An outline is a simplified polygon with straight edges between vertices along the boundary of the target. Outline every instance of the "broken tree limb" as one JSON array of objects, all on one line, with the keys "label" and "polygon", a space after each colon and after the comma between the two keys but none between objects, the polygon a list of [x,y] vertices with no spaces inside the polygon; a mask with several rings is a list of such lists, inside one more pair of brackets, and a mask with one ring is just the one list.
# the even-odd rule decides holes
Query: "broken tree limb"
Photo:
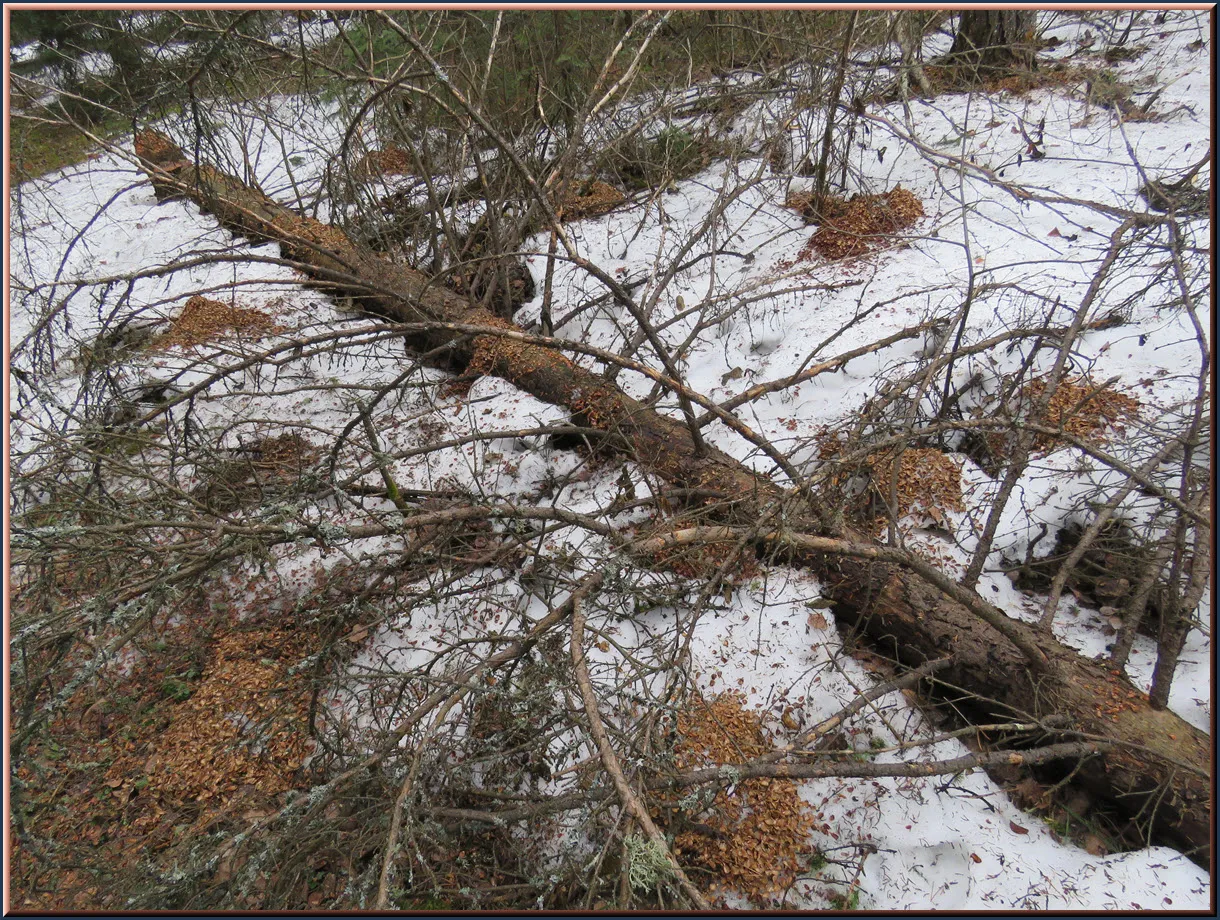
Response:
[{"label": "broken tree limb", "polygon": [[[816,520],[819,509],[712,447],[701,453],[686,426],[625,395],[615,384],[569,360],[561,351],[528,340],[517,326],[434,284],[421,273],[390,263],[356,245],[337,229],[303,217],[209,166],[191,164],[173,143],[150,131],[137,134],[136,150],[159,195],[185,195],[216,216],[225,227],[258,239],[279,241],[285,255],[299,262],[316,283],[349,295],[363,308],[398,321],[424,325],[416,341],[447,356],[447,365],[470,373],[499,376],[542,400],[569,409],[576,424],[604,432],[608,443],[674,486],[734,496],[715,510],[726,524],[757,526],[784,513],[790,560],[814,571],[835,603],[836,620],[869,636],[908,667],[951,656],[953,662],[934,679],[968,692],[973,700],[956,704],[981,722],[1066,716],[1065,737],[1104,738],[1105,755],[1090,759],[1081,770],[1096,796],[1150,830],[1149,839],[1177,847],[1204,865],[1211,853],[1211,744],[1208,736],[1169,711],[1157,711],[1121,673],[1082,656],[1030,624],[979,616],[982,601],[966,597],[944,576],[932,577],[909,557],[846,527],[831,533]],[[869,553],[846,554],[854,547],[869,548]]]},{"label": "broken tree limb", "polygon": [[[854,557],[810,553],[802,559],[820,578],[834,602],[836,619],[863,632],[897,660],[910,667],[952,653],[955,662],[942,679],[974,695],[956,704],[974,721],[1017,715],[1039,719],[1057,713],[1066,714],[1071,731],[1107,739],[1116,745],[1104,757],[1087,762],[1077,776],[1102,798],[1133,820],[1152,827],[1148,838],[1176,847],[1204,866],[1209,862],[1211,842],[1211,745],[1209,737],[1171,712],[1153,710],[1146,695],[1103,661],[1088,660],[1056,640],[1040,641],[1037,625],[1012,621],[1050,660],[1041,674],[1029,669],[1024,654],[960,605],[949,601],[926,581],[908,577],[901,567]],[[1192,772],[1183,771],[1175,762],[1191,764]]]},{"label": "broken tree limb", "polygon": [[[442,323],[416,338],[417,347],[445,351],[447,367],[500,377],[543,400],[572,410],[575,422],[604,431],[618,449],[637,457],[666,479],[686,487],[710,488],[729,483],[728,494],[746,494],[757,489],[760,481],[723,452],[710,447],[701,452],[682,423],[658,414],[593,372],[579,366],[558,351],[527,342],[445,328],[445,323],[522,333],[518,327],[438,285],[419,272],[389,262],[358,246],[336,228],[299,215],[236,179],[205,165],[191,165],[176,145],[152,131],[138,133],[135,146],[159,196],[186,196],[217,218],[225,227],[255,239],[280,242],[284,255],[300,263],[315,281],[330,290],[349,294],[360,307],[402,323]],[[777,499],[783,491],[768,487]]]},{"label": "broken tree limb", "polygon": [[[1094,757],[1105,752],[1106,745],[1098,743],[1056,743],[1019,752],[1007,751],[972,753],[939,761],[907,761],[895,763],[861,762],[855,759],[835,759],[823,756],[810,762],[778,764],[764,758],[736,764],[723,763],[658,778],[645,787],[651,789],[681,789],[689,786],[722,784],[757,777],[773,777],[793,779],[890,777],[903,778],[946,776],[1002,766],[1031,766],[1067,759]],[[605,800],[616,794],[613,786],[599,786],[594,788],[494,810],[422,806],[419,813],[440,818],[501,826],[530,818],[586,807],[592,802]]]},{"label": "broken tree limb", "polygon": [[[890,562],[913,570],[923,579],[938,588],[948,597],[964,606],[1007,638],[1024,653],[1030,666],[1042,669],[1048,658],[1016,623],[976,593],[963,588],[934,566],[907,552],[874,543],[862,543],[801,533],[777,531],[757,534],[756,540],[805,553],[827,553]],[[669,546],[719,542],[736,539],[742,535],[732,527],[703,526],[673,531],[638,542],[633,547],[639,550],[654,553]]]},{"label": "broken tree limb", "polygon": [[604,767],[611,778],[616,792],[623,806],[644,831],[649,840],[668,863],[678,885],[694,907],[700,910],[709,910],[710,906],[702,894],[691,882],[674,857],[664,837],[639,799],[631,789],[612,746],[600,717],[597,698],[593,688],[582,646],[584,618],[579,599],[573,604],[573,619],[570,640],[570,654],[585,713],[589,723],[589,731],[596,744]]}]

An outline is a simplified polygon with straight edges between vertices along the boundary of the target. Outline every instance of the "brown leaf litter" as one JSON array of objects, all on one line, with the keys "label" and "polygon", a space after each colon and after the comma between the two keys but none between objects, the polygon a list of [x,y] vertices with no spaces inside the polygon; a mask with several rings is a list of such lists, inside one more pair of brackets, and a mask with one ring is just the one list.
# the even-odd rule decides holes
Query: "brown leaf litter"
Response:
[{"label": "brown leaf litter", "polygon": [[[930,513],[935,517],[945,510],[963,511],[960,464],[942,452],[932,448],[909,448],[902,451],[897,460],[897,513],[899,517],[909,514],[918,509]],[[894,473],[895,459],[892,452],[873,454],[867,462],[873,486],[888,504]]]},{"label": "brown leaf litter", "polygon": [[[1072,380],[1063,380],[1051,397],[1042,424],[1061,429],[1066,433],[1081,438],[1093,438],[1107,428],[1120,428],[1123,419],[1136,416],[1141,404],[1137,398],[1118,391],[1108,384],[1100,386],[1085,376]],[[1043,395],[1046,383],[1036,379],[1023,389],[1018,403],[1030,407]],[[1064,445],[1062,439],[1046,434],[1038,434],[1032,448],[1037,451],[1049,451]]]}]

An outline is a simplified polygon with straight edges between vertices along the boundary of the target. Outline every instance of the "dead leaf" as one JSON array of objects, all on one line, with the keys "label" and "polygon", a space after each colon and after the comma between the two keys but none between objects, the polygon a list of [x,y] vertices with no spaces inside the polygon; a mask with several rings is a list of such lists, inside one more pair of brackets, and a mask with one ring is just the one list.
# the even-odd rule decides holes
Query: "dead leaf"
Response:
[{"label": "dead leaf", "polygon": [[828,623],[826,619],[821,613],[814,612],[809,614],[808,619],[809,626],[815,629],[824,630],[828,628]]},{"label": "dead leaf", "polygon": [[977,864],[982,862],[982,859],[975,853],[970,853],[970,857],[973,862]]},{"label": "dead leaf", "polygon": [[1056,226],[1048,233],[1048,237],[1054,237],[1058,238],[1063,236]]},{"label": "dead leaf", "polygon": [[1027,835],[1029,832],[1028,828],[1019,825],[1012,821],[1010,821],[1010,829],[1015,833],[1022,835]]}]

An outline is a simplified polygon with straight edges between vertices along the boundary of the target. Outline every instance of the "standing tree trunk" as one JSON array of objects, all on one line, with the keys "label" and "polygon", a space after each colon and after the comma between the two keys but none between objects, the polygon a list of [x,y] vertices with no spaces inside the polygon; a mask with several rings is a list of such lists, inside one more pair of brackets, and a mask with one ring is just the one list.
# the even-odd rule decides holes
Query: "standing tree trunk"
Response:
[{"label": "standing tree trunk", "polygon": [[1031,69],[1034,65],[1034,38],[1036,23],[1036,11],[1032,9],[1008,9],[1004,10],[962,10],[959,25],[949,56],[979,70],[1018,69]]},{"label": "standing tree trunk", "polygon": [[816,170],[815,201],[822,202],[827,192],[827,179],[833,135],[839,101],[845,80],[850,51],[858,18],[858,11],[852,11],[847,25],[840,60],[833,82],[827,107],[827,120],[822,141],[822,148]]}]

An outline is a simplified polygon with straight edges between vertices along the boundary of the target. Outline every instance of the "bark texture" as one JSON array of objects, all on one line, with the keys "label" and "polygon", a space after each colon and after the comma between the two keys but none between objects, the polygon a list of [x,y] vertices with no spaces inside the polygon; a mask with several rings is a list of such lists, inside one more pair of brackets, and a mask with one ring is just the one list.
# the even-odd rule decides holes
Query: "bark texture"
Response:
[{"label": "bark texture", "polygon": [[1209,863],[1211,843],[1211,746],[1209,737],[1166,710],[1154,710],[1146,696],[1106,662],[1087,659],[1030,625],[1017,624],[1049,659],[1046,667],[1036,671],[1014,645],[959,604],[894,565],[844,557],[808,556],[803,561],[820,576],[836,603],[835,618],[864,632],[881,651],[912,667],[951,654],[954,663],[936,678],[972,693],[972,698],[955,697],[955,705],[976,723],[1002,721],[1021,714],[1040,720],[1065,715],[1070,737],[1117,741],[1119,746],[1085,763],[1078,775],[1089,791],[1116,811],[1152,828],[1152,839],[1179,849],[1203,866]]},{"label": "bark texture", "polygon": [[1036,23],[1036,11],[1032,9],[1009,9],[1005,10],[962,10],[959,24],[949,56],[981,69],[1032,68],[1034,57],[1034,35]]},{"label": "bark texture", "polygon": [[[837,616],[910,667],[951,655],[953,663],[935,679],[971,694],[974,700],[957,706],[986,721],[1008,721],[1015,711],[1030,719],[1061,718],[1065,739],[1100,741],[1118,745],[1082,767],[1095,795],[1152,830],[1152,840],[1177,847],[1205,866],[1211,853],[1211,745],[1209,737],[1168,711],[1155,711],[1123,675],[1078,654],[1032,626],[1014,621],[1003,623],[1008,636],[906,568],[891,561],[798,549],[792,559],[816,572],[836,606]],[[430,282],[422,274],[384,260],[354,244],[337,229],[299,215],[213,168],[191,164],[171,141],[151,132],[140,132],[135,144],[159,196],[186,196],[217,217],[225,227],[253,238],[278,241],[285,257],[298,261],[316,284],[349,296],[370,311],[402,322],[438,324],[418,337],[420,347],[442,350],[453,369],[501,377],[542,400],[568,408],[577,424],[605,432],[609,443],[672,484],[731,496],[716,505],[716,515],[730,523],[757,526],[785,508],[786,529],[817,533],[817,509],[717,450],[699,451],[688,428],[629,397],[599,375],[580,367],[555,349],[494,335],[473,335],[447,326],[463,324],[523,332],[511,323]],[[857,543],[870,543],[866,536],[844,529],[833,536]],[[1013,642],[1040,650],[1043,661],[1034,661]],[[989,605],[992,617],[1004,615]]]}]

